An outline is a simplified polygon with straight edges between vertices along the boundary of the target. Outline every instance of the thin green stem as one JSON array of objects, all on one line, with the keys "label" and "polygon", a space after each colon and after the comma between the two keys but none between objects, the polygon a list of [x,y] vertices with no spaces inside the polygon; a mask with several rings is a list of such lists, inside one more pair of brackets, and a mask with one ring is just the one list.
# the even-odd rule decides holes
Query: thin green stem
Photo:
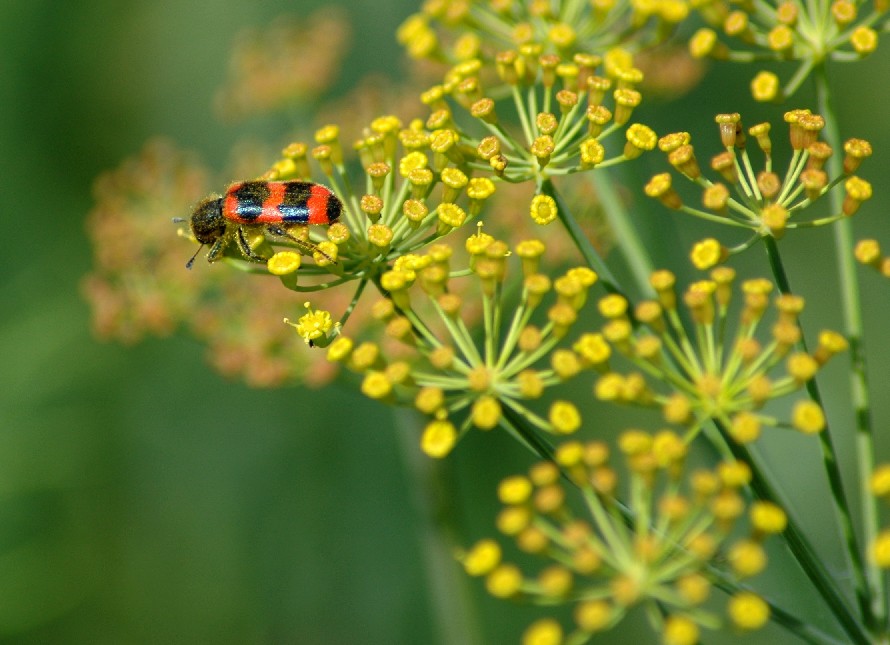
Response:
[{"label": "thin green stem", "polygon": [[[784,509],[788,518],[788,525],[783,535],[792,553],[804,572],[836,618],[852,643],[859,645],[870,645],[872,641],[871,637],[848,606],[836,587],[835,579],[825,567],[822,560],[808,540],[804,532],[800,529],[791,505],[787,503],[764,475],[762,467],[748,449],[728,439],[726,442],[734,457],[751,465],[752,473],[751,488],[757,497],[777,504]],[[714,420],[722,435],[726,436],[727,430],[722,424]]]},{"label": "thin green stem", "polygon": [[522,414],[508,405],[504,405],[502,409],[503,418],[502,423],[510,434],[516,438],[532,452],[541,458],[549,461],[553,461],[554,455],[554,450],[551,444],[539,435],[533,428],[528,425],[526,420]]},{"label": "thin green stem", "polygon": [[599,281],[607,292],[627,297],[619,286],[607,265],[594,247],[564,202],[550,179],[546,179],[541,182],[540,192],[553,198],[557,205],[558,216],[572,239],[576,247],[586,262],[599,276]]},{"label": "thin green stem", "polygon": [[[878,512],[875,498],[871,493],[869,485],[874,465],[873,429],[871,415],[866,360],[863,339],[859,286],[856,278],[852,226],[850,218],[845,218],[837,223],[835,239],[837,266],[845,331],[850,347],[851,358],[850,387],[856,423],[856,445],[865,545],[871,545],[878,534]],[[871,603],[866,617],[871,627],[881,633],[886,631],[888,622],[886,579],[874,563],[868,560],[866,572]],[[842,149],[837,117],[833,109],[826,66],[822,64],[816,67],[815,76],[819,113],[825,120],[824,134],[827,142],[836,151]],[[842,172],[840,155],[835,154],[828,161],[831,174],[838,177]],[[830,195],[834,212],[840,212],[842,200],[841,192],[834,190]]]},{"label": "thin green stem", "polygon": [[432,613],[441,642],[446,645],[481,645],[483,640],[467,577],[455,566],[453,554],[458,542],[456,535],[457,522],[451,497],[443,489],[442,464],[418,452],[415,432],[416,416],[405,410],[399,410],[394,412],[401,463],[414,485],[410,487],[413,512],[418,518],[418,537]]},{"label": "thin green stem", "polygon": [[[831,430],[827,423],[825,428],[819,435],[823,464],[832,494],[832,499],[842,538],[852,569],[855,592],[861,610],[867,621],[871,611],[869,604],[869,594],[863,560],[858,547],[847,495],[845,492]],[[775,240],[770,236],[765,236],[764,241],[772,271],[780,291],[784,294],[790,294],[792,290]],[[822,397],[816,380],[812,379],[805,385],[811,399],[824,408]],[[802,328],[800,345],[803,350],[808,351]]]},{"label": "thin green stem", "polygon": [[592,179],[610,227],[615,236],[620,242],[618,248],[625,258],[636,283],[639,293],[646,293],[650,291],[649,278],[654,271],[650,254],[645,248],[640,238],[637,228],[631,220],[628,212],[614,187],[616,185],[610,178],[607,173],[594,171],[592,175]]}]

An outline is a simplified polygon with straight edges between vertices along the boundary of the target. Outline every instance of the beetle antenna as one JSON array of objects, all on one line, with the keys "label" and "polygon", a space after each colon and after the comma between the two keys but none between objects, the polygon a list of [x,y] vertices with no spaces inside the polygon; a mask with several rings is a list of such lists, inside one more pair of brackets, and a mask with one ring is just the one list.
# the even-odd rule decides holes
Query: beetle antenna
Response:
[{"label": "beetle antenna", "polygon": [[185,265],[187,269],[191,269],[195,259],[200,252],[203,248],[204,244],[202,243],[199,247],[198,249]]}]

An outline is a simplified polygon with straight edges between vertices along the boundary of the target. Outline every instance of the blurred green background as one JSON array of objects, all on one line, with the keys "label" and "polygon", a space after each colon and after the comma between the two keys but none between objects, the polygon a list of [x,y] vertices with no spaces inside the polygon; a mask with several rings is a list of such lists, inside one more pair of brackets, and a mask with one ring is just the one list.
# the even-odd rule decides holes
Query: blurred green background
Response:
[{"label": "blurred green background", "polygon": [[[83,225],[94,177],[140,149],[146,139],[162,133],[212,159],[225,156],[240,132],[211,120],[210,97],[223,80],[230,43],[241,26],[266,24],[279,13],[307,11],[323,2],[210,0],[81,1],[6,0],[0,4],[0,171],[6,193],[0,303],[0,643],[471,643],[511,643],[537,612],[490,599],[453,564],[438,526],[444,513],[463,545],[493,531],[495,481],[526,466],[528,456],[498,433],[473,435],[436,474],[416,450],[416,427],[342,384],[317,392],[251,390],[217,376],[207,367],[200,344],[182,336],[129,347],[94,342],[77,284],[91,263]],[[890,132],[882,106],[889,104],[887,47],[861,65],[845,67],[837,87],[845,134],[870,138],[879,153],[863,175],[876,183],[886,177]],[[690,114],[713,137],[713,113],[741,111],[749,124],[781,113],[752,104],[746,93],[748,70],[718,66],[691,96],[673,103],[652,102],[640,116],[660,132],[690,128]],[[351,0],[348,4],[356,30],[341,86],[375,70],[397,71],[394,27],[416,6],[410,1]],[[837,288],[822,256],[831,245],[827,231],[789,237],[784,247],[805,267],[792,276],[800,292],[820,295]],[[835,565],[837,545],[820,521],[818,461],[801,460],[795,469],[779,463],[811,529],[825,532],[826,561]],[[638,199],[639,214],[658,244],[658,262],[677,261],[702,232]],[[869,274],[866,322],[874,332],[884,328],[890,286]],[[863,210],[862,231],[887,238],[886,197]],[[870,346],[875,382],[885,390],[890,347],[877,333]],[[778,598],[806,612],[812,595],[777,586]],[[839,326],[834,300],[809,305],[825,326]],[[650,638],[630,621],[614,634],[614,642]],[[639,166],[637,181],[665,164],[654,157]],[[768,631],[747,642],[788,642],[782,632]],[[884,423],[890,413],[887,396],[876,401],[876,414]],[[843,399],[842,368],[828,374]],[[456,590],[467,593],[473,609],[466,613]],[[759,254],[745,261],[766,270]],[[815,107],[805,92],[796,105]],[[778,568],[774,579],[798,575]],[[621,424],[609,420],[609,434]]]}]

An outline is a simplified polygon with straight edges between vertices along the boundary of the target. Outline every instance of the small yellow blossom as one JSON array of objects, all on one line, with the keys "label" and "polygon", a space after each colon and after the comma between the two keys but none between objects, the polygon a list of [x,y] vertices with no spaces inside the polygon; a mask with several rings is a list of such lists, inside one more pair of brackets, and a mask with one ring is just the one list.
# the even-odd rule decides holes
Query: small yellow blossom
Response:
[{"label": "small yellow blossom", "polygon": [[760,71],[751,82],[751,90],[753,98],[760,102],[767,102],[775,100],[779,93],[779,79],[774,73],[766,71]]},{"label": "small yellow blossom", "polygon": [[522,581],[522,575],[519,569],[515,565],[509,564],[501,564],[488,574],[486,578],[486,587],[493,596],[500,598],[508,598],[514,596],[519,592]]},{"label": "small yellow blossom", "polygon": [[532,200],[530,210],[531,217],[538,225],[545,225],[550,223],[556,219],[557,215],[557,206],[555,201],[550,195],[538,194]]},{"label": "small yellow blossom", "polygon": [[887,497],[890,493],[890,464],[885,463],[875,467],[870,480],[870,489],[873,495],[880,497]]},{"label": "small yellow blossom", "polygon": [[435,458],[441,458],[450,453],[457,441],[458,435],[456,429],[449,421],[436,419],[430,422],[424,430],[421,439],[421,449],[429,456]]},{"label": "small yellow blossom", "polygon": [[563,632],[559,623],[553,619],[545,618],[537,621],[527,628],[522,637],[522,645],[561,645],[563,642]]},{"label": "small yellow blossom", "polygon": [[570,434],[576,432],[581,424],[581,417],[579,412],[573,404],[567,401],[557,401],[552,404],[549,414],[549,420],[555,432],[562,434]]},{"label": "small yellow blossom", "polygon": [[478,542],[463,556],[462,561],[464,568],[468,574],[475,577],[486,575],[492,571],[500,562],[501,558],[501,549],[499,545],[496,541],[489,539],[483,539]]},{"label": "small yellow blossom", "polygon": [[731,546],[728,552],[728,559],[735,573],[741,577],[751,577],[761,572],[766,566],[767,559],[766,554],[762,546],[757,542],[750,540],[740,540]]},{"label": "small yellow blossom", "polygon": [[292,323],[285,318],[285,322],[295,328],[295,329],[300,336],[307,344],[311,345],[328,335],[335,326],[332,318],[330,312],[323,310],[313,310],[309,302],[303,303],[307,310],[307,313],[300,317],[296,324]]},{"label": "small yellow blossom", "polygon": [[825,427],[825,418],[821,406],[813,401],[806,400],[800,402],[795,405],[792,413],[792,425],[798,430],[806,434],[811,434],[821,432]]},{"label": "small yellow blossom", "polygon": [[609,624],[613,615],[613,611],[609,604],[603,600],[587,600],[578,603],[575,610],[574,615],[575,621],[579,628],[587,632],[594,633],[605,629]]},{"label": "small yellow blossom", "polygon": [[890,569],[890,530],[885,529],[878,534],[871,546],[871,555],[873,560],[877,566],[883,569]]},{"label": "small yellow blossom", "polygon": [[764,626],[769,619],[770,613],[769,607],[763,599],[751,592],[739,592],[731,597],[727,607],[728,613],[733,623],[742,630],[756,630]]},{"label": "small yellow blossom", "polygon": [[708,270],[726,259],[727,253],[726,249],[721,245],[719,241],[713,238],[707,238],[695,244],[690,255],[690,259],[695,267],[700,270]]},{"label": "small yellow blossom", "polygon": [[665,622],[662,637],[663,645],[696,645],[699,641],[699,629],[696,623],[691,619],[685,616],[679,615],[672,615],[667,618]]},{"label": "small yellow blossom", "polygon": [[290,274],[298,270],[301,264],[301,258],[300,254],[292,251],[282,251],[275,253],[267,262],[268,271],[274,275],[281,276]]}]

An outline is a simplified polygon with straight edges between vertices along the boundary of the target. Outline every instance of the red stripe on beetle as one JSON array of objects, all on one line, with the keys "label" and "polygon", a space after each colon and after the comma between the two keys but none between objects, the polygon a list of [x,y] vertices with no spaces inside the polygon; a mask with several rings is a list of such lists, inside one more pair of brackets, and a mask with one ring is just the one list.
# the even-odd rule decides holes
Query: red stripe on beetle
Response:
[{"label": "red stripe on beetle", "polygon": [[284,219],[279,207],[284,200],[285,192],[287,185],[285,182],[267,182],[266,185],[269,191],[269,197],[264,200],[262,204],[262,212],[255,221],[258,223],[281,223]]},{"label": "red stripe on beetle", "polygon": [[245,223],[238,214],[238,210],[239,200],[233,192],[242,186],[240,184],[234,184],[227,189],[223,202],[223,206],[222,210],[224,217],[233,221],[241,223]]},{"label": "red stripe on beetle", "polygon": [[309,211],[309,216],[308,223],[313,224],[329,224],[330,222],[327,213],[327,207],[331,192],[323,186],[314,183],[311,189],[311,193],[307,203]]}]

